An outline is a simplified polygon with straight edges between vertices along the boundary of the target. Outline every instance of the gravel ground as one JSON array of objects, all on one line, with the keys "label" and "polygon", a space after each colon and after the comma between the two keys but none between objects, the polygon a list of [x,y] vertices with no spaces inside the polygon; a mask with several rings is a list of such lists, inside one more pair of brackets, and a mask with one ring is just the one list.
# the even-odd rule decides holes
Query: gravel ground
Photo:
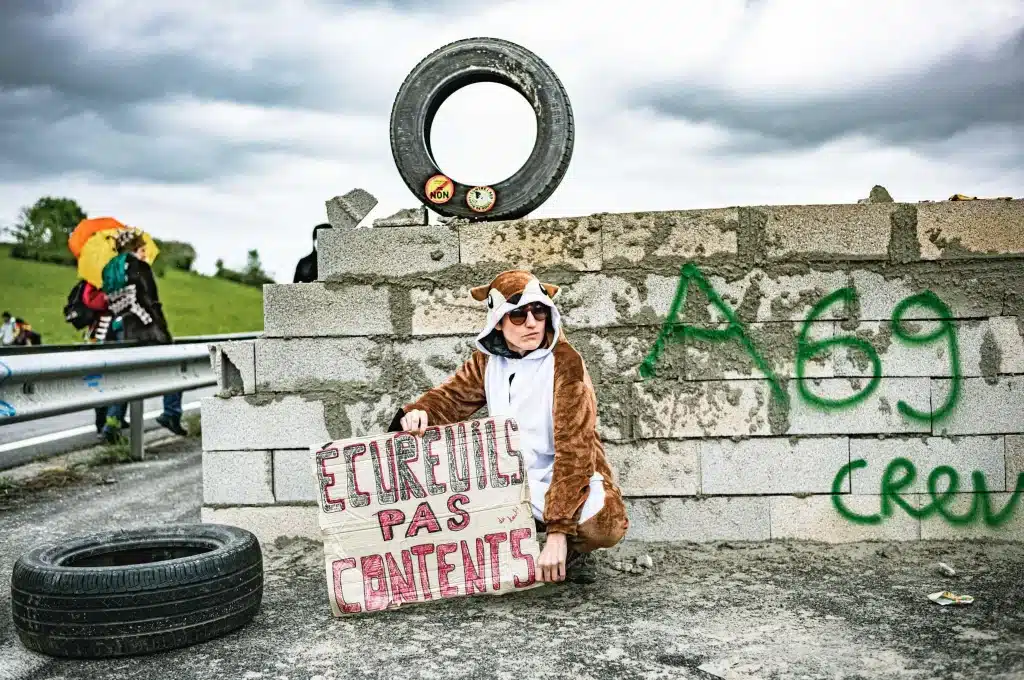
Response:
[{"label": "gravel ground", "polygon": [[[387,678],[845,678],[1024,678],[1024,544],[985,542],[862,543],[833,546],[811,543],[630,545],[602,554],[602,577],[596,584],[552,586],[499,597],[478,597],[411,606],[397,611],[344,619],[330,617],[321,545],[303,540],[281,540],[266,547],[265,595],[261,611],[247,628],[212,642],[159,655],[116,660],[64,661],[33,654],[20,645],[11,626],[9,592],[0,602],[0,678],[54,680],[190,678],[320,680]],[[36,543],[88,531],[163,522],[198,522],[201,497],[201,458],[196,441],[178,440],[149,449],[154,453],[147,462],[106,468],[75,486],[38,492],[0,515],[0,565],[8,575],[16,556]],[[974,605],[942,608],[926,596],[941,589],[974,595]],[[646,554],[654,565],[634,573],[618,570]],[[956,569],[953,578],[939,573],[940,560]]]}]

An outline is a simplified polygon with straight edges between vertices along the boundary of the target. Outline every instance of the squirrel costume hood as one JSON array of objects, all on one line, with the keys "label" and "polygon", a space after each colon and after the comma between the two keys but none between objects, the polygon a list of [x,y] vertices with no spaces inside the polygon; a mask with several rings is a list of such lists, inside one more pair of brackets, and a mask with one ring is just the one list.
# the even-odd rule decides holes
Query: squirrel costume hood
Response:
[{"label": "squirrel costume hood", "polygon": [[[488,284],[472,288],[471,295],[477,301],[487,301],[488,312],[485,326],[477,337],[476,345],[484,354],[515,358],[531,359],[544,357],[551,352],[561,335],[560,313],[553,300],[560,291],[559,286],[541,282],[529,272],[524,270],[510,270],[501,273]],[[503,334],[496,327],[507,312],[534,302],[539,302],[549,307],[551,311],[546,322],[545,342],[538,348],[521,357],[507,346]]]}]

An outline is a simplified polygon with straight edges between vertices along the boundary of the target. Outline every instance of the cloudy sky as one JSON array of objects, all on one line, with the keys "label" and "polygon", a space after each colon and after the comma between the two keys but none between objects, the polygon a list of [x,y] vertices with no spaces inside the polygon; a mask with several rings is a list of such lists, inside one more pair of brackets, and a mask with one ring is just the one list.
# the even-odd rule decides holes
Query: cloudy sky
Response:
[{"label": "cloudy sky", "polygon": [[[634,0],[602,4],[587,0],[414,0],[334,2],[307,0],[1,0],[0,5],[0,224],[11,224],[21,207],[44,195],[73,196],[92,216],[111,215],[163,237],[191,241],[200,252],[199,269],[210,272],[218,256],[238,267],[255,247],[278,280],[290,281],[296,260],[310,250],[310,228],[326,218],[324,200],[359,186],[380,199],[368,221],[418,204],[399,178],[391,157],[388,126],[392,100],[405,75],[425,54],[450,41],[471,36],[500,36],[533,50],[552,66],[569,92],[577,124],[576,147],[567,177],[535,217],[773,203],[853,203],[880,182],[899,200],[945,199],[952,193],[1024,196],[1024,4],[1018,0],[850,0]],[[432,139],[442,169],[464,182],[494,183],[513,173],[532,147],[532,113],[518,95],[497,85],[476,85],[459,92],[441,108]]]}]

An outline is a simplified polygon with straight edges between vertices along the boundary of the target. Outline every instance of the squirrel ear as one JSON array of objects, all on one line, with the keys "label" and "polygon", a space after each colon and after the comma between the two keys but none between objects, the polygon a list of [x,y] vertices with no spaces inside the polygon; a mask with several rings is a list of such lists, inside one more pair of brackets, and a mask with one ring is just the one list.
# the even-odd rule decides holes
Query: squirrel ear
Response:
[{"label": "squirrel ear", "polygon": [[552,299],[556,296],[560,289],[560,287],[556,285],[545,283],[541,285],[548,297]]},{"label": "squirrel ear", "polygon": [[473,298],[478,301],[483,301],[487,298],[490,288],[490,284],[472,288],[470,292]]}]

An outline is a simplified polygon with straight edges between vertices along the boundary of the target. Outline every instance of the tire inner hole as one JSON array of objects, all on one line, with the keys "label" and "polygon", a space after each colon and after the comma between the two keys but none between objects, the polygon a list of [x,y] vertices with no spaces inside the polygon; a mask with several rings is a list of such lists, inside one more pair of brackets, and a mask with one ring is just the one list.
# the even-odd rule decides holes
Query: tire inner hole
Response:
[{"label": "tire inner hole", "polygon": [[104,567],[114,567],[154,563],[200,555],[214,550],[215,546],[203,545],[165,545],[156,544],[121,548],[96,549],[71,555],[61,561],[62,566],[77,568]]},{"label": "tire inner hole", "polygon": [[493,186],[515,174],[527,161],[536,142],[537,124],[535,112],[525,98],[512,88],[494,82],[480,82],[461,88],[442,103],[437,112],[430,131],[430,144],[434,159],[443,173],[457,182],[472,186],[486,185]]}]

